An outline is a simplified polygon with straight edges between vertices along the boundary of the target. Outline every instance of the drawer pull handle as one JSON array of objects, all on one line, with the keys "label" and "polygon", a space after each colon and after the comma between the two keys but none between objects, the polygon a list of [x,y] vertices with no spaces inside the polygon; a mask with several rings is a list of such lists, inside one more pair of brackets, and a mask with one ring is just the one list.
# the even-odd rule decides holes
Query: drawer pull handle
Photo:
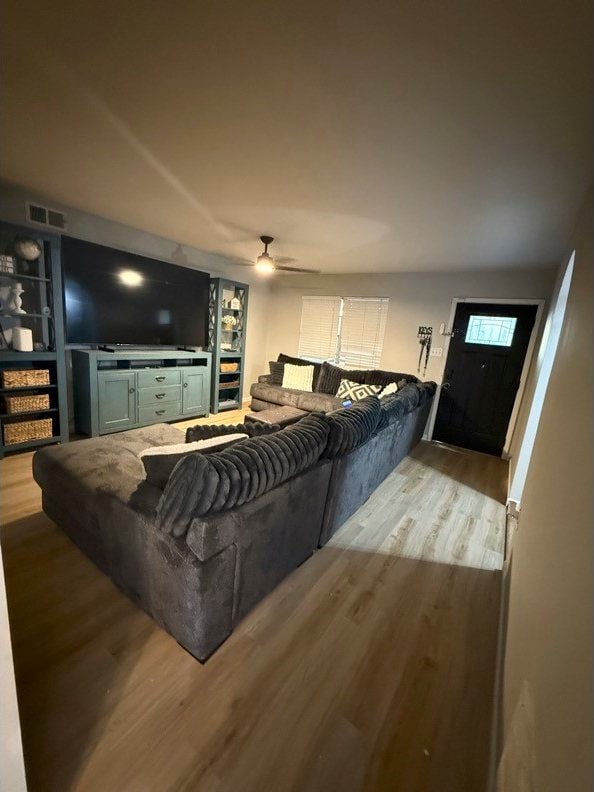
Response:
[{"label": "drawer pull handle", "polygon": [[155,413],[157,415],[161,415],[165,413],[167,411],[164,409],[160,409],[162,410],[156,410]]},{"label": "drawer pull handle", "polygon": [[162,382],[166,380],[166,376],[162,375],[160,376],[156,376],[155,379],[158,382]]},{"label": "drawer pull handle", "polygon": [[188,383],[186,381],[183,385],[184,388],[187,388],[188,387]]},{"label": "drawer pull handle", "polygon": [[164,398],[166,395],[166,393],[158,393],[160,394],[155,394],[155,398],[160,399]]}]

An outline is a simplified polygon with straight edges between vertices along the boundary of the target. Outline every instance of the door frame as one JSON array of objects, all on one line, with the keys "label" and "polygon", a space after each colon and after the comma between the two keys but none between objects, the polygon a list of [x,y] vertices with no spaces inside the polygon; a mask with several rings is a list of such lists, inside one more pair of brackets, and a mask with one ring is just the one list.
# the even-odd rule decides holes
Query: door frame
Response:
[{"label": "door frame", "polygon": [[[448,321],[441,335],[444,339],[444,349],[443,353],[444,369],[441,375],[442,382],[448,356],[452,330],[457,309],[459,304],[468,303],[478,303],[498,305],[536,305],[537,309],[534,323],[525,356],[521,374],[520,384],[517,391],[506,434],[502,456],[505,460],[510,458],[510,447],[525,389],[528,376],[536,348],[536,342],[539,337],[546,300],[542,298],[490,298],[468,297],[454,297],[452,301]],[[441,394],[441,382],[439,382],[430,417],[426,436],[427,440],[432,440],[438,407]]]}]

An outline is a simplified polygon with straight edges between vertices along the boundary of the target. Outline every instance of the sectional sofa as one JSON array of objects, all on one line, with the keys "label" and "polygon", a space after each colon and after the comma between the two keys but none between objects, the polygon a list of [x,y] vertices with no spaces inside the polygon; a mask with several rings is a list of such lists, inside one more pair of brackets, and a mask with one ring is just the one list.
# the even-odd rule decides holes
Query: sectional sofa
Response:
[{"label": "sectional sofa", "polygon": [[[34,455],[33,474],[42,490],[43,509],[114,583],[199,660],[204,661],[228,636],[251,608],[332,536],[421,437],[435,390],[435,383],[409,383],[396,394],[381,400],[374,396],[330,415],[310,415],[284,429],[248,438],[218,453],[190,453],[177,464],[162,489],[147,482],[139,453],[147,448],[178,443],[185,438],[179,430],[163,424],[41,449]],[[189,431],[187,440],[218,430],[210,426]]]}]

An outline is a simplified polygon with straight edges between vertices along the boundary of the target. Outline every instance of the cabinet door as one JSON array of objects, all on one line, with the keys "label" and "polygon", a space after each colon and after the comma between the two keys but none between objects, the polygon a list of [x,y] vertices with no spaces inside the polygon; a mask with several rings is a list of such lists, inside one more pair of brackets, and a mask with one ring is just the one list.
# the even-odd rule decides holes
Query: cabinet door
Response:
[{"label": "cabinet door", "polygon": [[206,373],[203,367],[197,367],[190,369],[184,369],[182,379],[182,414],[205,412],[203,413],[207,413],[207,405],[208,401],[207,386],[208,385]]},{"label": "cabinet door", "polygon": [[103,371],[98,373],[99,421],[99,429],[100,433],[130,428],[137,424],[136,389],[136,372],[109,372]]}]

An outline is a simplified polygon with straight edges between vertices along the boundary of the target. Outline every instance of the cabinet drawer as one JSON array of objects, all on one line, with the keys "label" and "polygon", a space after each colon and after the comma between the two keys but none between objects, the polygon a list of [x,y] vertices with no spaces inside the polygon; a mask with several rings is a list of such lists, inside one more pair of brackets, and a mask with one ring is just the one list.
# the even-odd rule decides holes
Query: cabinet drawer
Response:
[{"label": "cabinet drawer", "polygon": [[161,385],[166,386],[181,384],[181,371],[178,369],[152,369],[138,372],[138,387],[142,388]]},{"label": "cabinet drawer", "polygon": [[154,405],[162,402],[181,401],[181,386],[167,386],[147,387],[139,389],[138,394],[138,402],[139,406]]},{"label": "cabinet drawer", "polygon": [[158,404],[139,408],[139,424],[154,423],[161,421],[167,421],[180,416],[181,412],[181,404],[179,400],[175,402],[168,402],[158,406]]}]

